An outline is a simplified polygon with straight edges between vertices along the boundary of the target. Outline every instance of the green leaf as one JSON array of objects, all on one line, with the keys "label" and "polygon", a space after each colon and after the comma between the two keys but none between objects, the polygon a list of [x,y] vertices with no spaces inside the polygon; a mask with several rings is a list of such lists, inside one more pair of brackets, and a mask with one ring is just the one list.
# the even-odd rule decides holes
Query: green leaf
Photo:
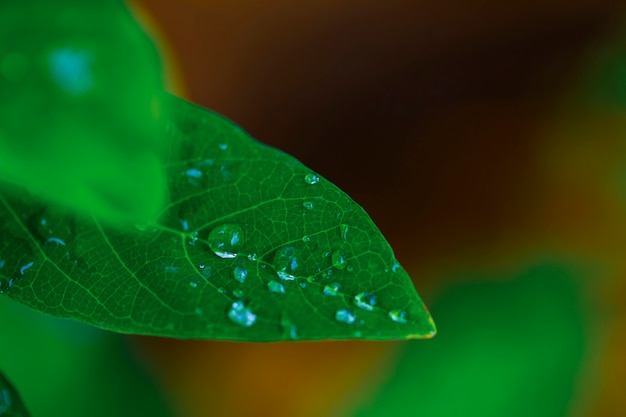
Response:
[{"label": "green leaf", "polygon": [[408,276],[395,259],[391,248],[364,210],[340,190],[286,154],[256,142],[234,124],[213,113],[173,98],[174,121],[165,128],[174,143],[167,166],[171,198],[156,224],[139,226],[131,231],[112,228],[90,218],[69,215],[53,207],[39,205],[25,193],[17,190],[0,199],[0,271],[13,299],[55,316],[72,318],[114,331],[174,337],[257,341],[360,338],[379,339],[433,337],[434,325]]},{"label": "green leaf", "polygon": [[162,154],[165,136],[158,133],[158,109],[164,99],[160,64],[156,49],[120,0],[101,0],[93,2],[77,0],[0,1],[0,139],[0,178],[25,187],[47,201],[87,213],[93,213],[109,222],[153,222],[166,199],[166,181],[162,166]]},{"label": "green leaf", "polygon": [[0,371],[0,416],[5,417],[29,417],[29,414],[24,405],[17,391],[6,377]]},{"label": "green leaf", "polygon": [[447,330],[428,343],[407,343],[390,381],[384,386],[378,396],[355,416],[362,417],[391,417],[413,415],[448,417],[528,417],[561,417],[567,415],[580,390],[576,380],[580,373],[586,351],[586,341],[590,338],[585,328],[586,315],[579,282],[580,272],[571,267],[543,265],[535,267],[511,280],[501,281],[503,277],[456,287],[443,294],[433,307],[441,328]]}]

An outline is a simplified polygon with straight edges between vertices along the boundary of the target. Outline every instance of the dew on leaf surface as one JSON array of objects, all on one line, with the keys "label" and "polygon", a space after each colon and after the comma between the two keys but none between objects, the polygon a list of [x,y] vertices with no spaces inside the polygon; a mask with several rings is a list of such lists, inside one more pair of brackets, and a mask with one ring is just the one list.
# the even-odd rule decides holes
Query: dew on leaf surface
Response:
[{"label": "dew on leaf surface", "polygon": [[354,297],[354,301],[356,306],[364,310],[371,311],[373,310],[376,303],[376,297],[369,293],[363,292],[358,294]]},{"label": "dew on leaf surface", "polygon": [[280,278],[284,280],[293,280],[296,278],[301,262],[300,255],[301,257],[300,251],[296,248],[289,245],[278,250],[275,255],[273,261],[273,265],[278,276]]},{"label": "dew on leaf surface", "polygon": [[275,293],[285,294],[286,292],[284,285],[277,281],[273,280],[272,280],[268,282],[267,286],[270,292]]},{"label": "dew on leaf surface", "polygon": [[314,209],[314,203],[309,201],[304,201],[303,204],[304,208],[305,208],[310,211]]},{"label": "dew on leaf surface", "polygon": [[340,234],[343,240],[347,240],[347,236],[349,231],[349,226],[345,224],[341,224],[340,227]]},{"label": "dew on leaf surface", "polygon": [[250,327],[256,322],[257,316],[252,312],[250,308],[246,306],[244,302],[240,300],[233,302],[228,312],[228,318],[234,323],[246,327]]},{"label": "dew on leaf surface", "polygon": [[0,294],[4,294],[10,290],[13,284],[13,280],[8,278],[8,277],[0,275]]},{"label": "dew on leaf surface", "polygon": [[342,269],[346,268],[347,264],[345,255],[342,251],[338,250],[332,253],[331,260],[333,266],[338,269]]},{"label": "dew on leaf surface", "polygon": [[214,228],[209,234],[208,241],[209,246],[214,253],[221,258],[228,259],[236,258],[240,249],[244,242],[244,237],[242,229],[238,225],[230,224],[224,224]]},{"label": "dew on leaf surface", "polygon": [[391,320],[397,323],[406,324],[407,322],[406,316],[406,312],[402,310],[391,310],[388,314]]},{"label": "dew on leaf surface", "polygon": [[241,283],[244,283],[248,274],[248,271],[244,268],[239,266],[234,268],[233,272],[233,276],[235,280]]},{"label": "dew on leaf surface", "polygon": [[338,282],[333,282],[333,283],[326,285],[323,291],[325,295],[333,296],[337,296],[339,291],[341,290],[341,286]]},{"label": "dew on leaf surface", "polygon": [[311,185],[316,184],[320,181],[320,177],[317,175],[313,173],[309,173],[305,175],[304,180],[306,183]]},{"label": "dew on leaf surface", "polygon": [[356,318],[353,312],[347,309],[342,309],[337,311],[335,315],[335,319],[339,322],[345,323],[347,324],[351,324],[355,322]]}]

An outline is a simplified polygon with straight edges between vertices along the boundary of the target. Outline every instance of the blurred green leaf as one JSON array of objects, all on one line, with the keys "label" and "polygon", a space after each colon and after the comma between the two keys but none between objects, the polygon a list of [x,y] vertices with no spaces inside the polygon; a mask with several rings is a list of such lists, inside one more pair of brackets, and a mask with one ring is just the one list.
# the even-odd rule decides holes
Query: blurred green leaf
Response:
[{"label": "blurred green leaf", "polygon": [[532,270],[513,281],[475,283],[450,290],[433,306],[441,331],[437,338],[427,343],[407,344],[393,375],[373,403],[356,415],[360,417],[417,415],[431,417],[528,417],[564,417],[573,399],[577,376],[583,360],[585,335],[583,323],[584,312],[575,278],[579,275],[565,268],[544,266]]},{"label": "blurred green leaf", "polygon": [[7,417],[29,417],[29,414],[20,397],[17,391],[7,378],[0,372],[0,416]]},{"label": "blurred green leaf", "polygon": [[47,201],[86,213],[92,213],[109,222],[153,221],[167,198],[166,181],[162,166],[162,154],[165,136],[159,134],[157,118],[163,111],[163,85],[158,55],[154,46],[120,0],[102,0],[91,2],[76,0],[50,1],[46,0],[0,1],[0,178],[28,188],[35,195]]},{"label": "blurred green leaf", "polygon": [[0,270],[10,297],[35,309],[61,317],[72,318],[114,331],[185,338],[227,339],[253,341],[362,338],[377,339],[432,337],[435,327],[408,276],[395,259],[391,248],[364,210],[340,190],[286,154],[256,142],[234,124],[210,112],[177,99],[171,99],[176,120],[166,128],[174,143],[167,166],[172,199],[155,225],[141,225],[131,231],[110,228],[91,218],[71,216],[51,207],[39,205],[25,192],[16,191],[0,199]]},{"label": "blurred green leaf", "polygon": [[3,296],[0,300],[0,333],[2,341],[0,345],[0,368],[6,371],[17,386],[33,417],[59,416],[68,417],[135,417],[140,416],[167,417],[172,415],[169,405],[165,402],[153,379],[140,368],[127,346],[127,337],[97,329],[77,322],[55,318],[34,311]]}]

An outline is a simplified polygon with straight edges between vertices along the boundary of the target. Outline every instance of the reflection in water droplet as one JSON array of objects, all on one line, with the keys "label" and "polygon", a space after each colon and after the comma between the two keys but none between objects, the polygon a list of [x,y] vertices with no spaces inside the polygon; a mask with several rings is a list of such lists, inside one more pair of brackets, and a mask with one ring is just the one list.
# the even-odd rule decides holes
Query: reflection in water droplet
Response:
[{"label": "reflection in water droplet", "polygon": [[353,312],[347,309],[342,309],[337,311],[335,315],[335,319],[339,322],[345,323],[347,324],[351,324],[355,322],[356,318]]},{"label": "reflection in water droplet", "polygon": [[243,298],[244,294],[244,291],[240,289],[237,289],[233,290],[233,295],[237,298]]},{"label": "reflection in water droplet", "polygon": [[233,275],[234,279],[241,283],[244,283],[248,274],[248,272],[245,268],[241,267],[235,267],[233,271]]},{"label": "reflection in water droplet", "polygon": [[369,293],[362,292],[362,293],[357,294],[354,298],[355,305],[360,308],[368,311],[372,311],[376,302],[376,297]]},{"label": "reflection in water droplet", "polygon": [[230,224],[225,224],[217,227],[212,230],[208,238],[208,244],[212,251],[218,256],[222,258],[229,259],[236,258],[238,251],[244,242],[243,230],[238,225]]},{"label": "reflection in water droplet", "polygon": [[320,180],[319,176],[313,173],[309,173],[305,175],[304,180],[307,184],[314,185],[312,184],[317,184]]},{"label": "reflection in water droplet", "polygon": [[405,324],[407,323],[406,316],[406,312],[402,310],[393,310],[388,313],[388,314],[392,321],[393,321],[397,323]]},{"label": "reflection in water droplet", "polygon": [[1,275],[0,276],[0,294],[4,294],[10,290],[13,284],[13,280],[8,278],[8,277]]},{"label": "reflection in water droplet", "polygon": [[290,246],[286,246],[277,251],[274,257],[273,264],[277,274],[282,280],[292,280],[296,278],[298,270],[300,266],[300,258],[299,260],[300,252],[295,248]]},{"label": "reflection in water droplet", "polygon": [[189,284],[190,287],[193,288],[197,288],[198,284],[198,283],[194,281],[190,281]]},{"label": "reflection in water droplet", "polygon": [[286,293],[284,285],[274,280],[270,281],[269,281],[267,285],[270,292],[275,293],[285,294]]},{"label": "reflection in water droplet", "polygon": [[349,226],[345,224],[341,224],[340,227],[340,234],[343,240],[347,240],[347,235],[349,230]]},{"label": "reflection in water droplet", "polygon": [[61,246],[65,246],[65,242],[58,238],[57,238],[51,237],[53,238],[48,238],[47,241],[49,243],[54,243]]},{"label": "reflection in water droplet", "polygon": [[333,283],[326,285],[323,291],[324,295],[334,296],[338,295],[338,293],[341,289],[341,285],[337,282],[333,282]]},{"label": "reflection in water droplet", "polygon": [[306,209],[310,211],[314,209],[314,203],[309,201],[307,201],[303,203],[303,205]]},{"label": "reflection in water droplet", "polygon": [[249,307],[246,307],[243,301],[240,300],[233,302],[228,312],[228,318],[233,322],[239,325],[246,327],[250,327],[255,323],[257,316],[251,311]]},{"label": "reflection in water droplet", "polygon": [[29,262],[29,263],[21,267],[20,270],[21,275],[24,275],[27,270],[33,266],[34,262]]},{"label": "reflection in water droplet", "polygon": [[338,269],[344,269],[347,265],[346,259],[345,256],[343,252],[339,250],[338,250],[332,253],[331,260],[333,266]]}]

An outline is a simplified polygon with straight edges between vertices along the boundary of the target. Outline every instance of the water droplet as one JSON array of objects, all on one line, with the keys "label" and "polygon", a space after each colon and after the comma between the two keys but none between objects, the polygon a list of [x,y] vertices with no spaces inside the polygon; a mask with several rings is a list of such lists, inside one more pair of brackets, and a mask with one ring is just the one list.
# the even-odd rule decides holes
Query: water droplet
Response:
[{"label": "water droplet", "polygon": [[49,243],[54,243],[61,246],[65,246],[65,242],[58,238],[57,238],[51,237],[53,238],[48,238],[47,241]]},{"label": "water droplet", "polygon": [[341,290],[341,286],[339,283],[333,282],[333,283],[326,285],[323,291],[325,295],[333,296],[337,296],[339,291]]},{"label": "water droplet", "polygon": [[275,293],[285,294],[286,293],[284,285],[274,280],[270,281],[269,281],[267,285],[270,292]]},{"label": "water droplet", "polygon": [[320,181],[320,177],[317,175],[313,173],[309,173],[305,175],[304,180],[306,183],[311,185],[316,184]]},{"label": "water droplet", "polygon": [[226,292],[224,288],[221,287],[217,289],[218,293],[223,294]]},{"label": "water droplet", "polygon": [[198,283],[194,281],[190,281],[189,284],[190,287],[193,288],[197,288],[198,284]]},{"label": "water droplet", "polygon": [[207,265],[202,264],[198,266],[200,267],[201,274],[204,278],[208,278],[210,277],[212,273],[212,269],[211,267]]},{"label": "water droplet", "polygon": [[195,314],[198,315],[203,315],[204,312],[203,311],[201,308],[196,308],[195,310]]},{"label": "water droplet", "polygon": [[226,144],[219,144],[218,147],[220,150],[226,150],[228,147],[228,145]]},{"label": "water droplet", "polygon": [[228,312],[228,318],[233,322],[239,325],[246,327],[250,327],[256,322],[257,316],[251,311],[249,307],[246,307],[243,301],[239,300],[232,303],[232,304]]},{"label": "water droplet", "polygon": [[248,261],[249,260],[252,261],[256,261],[257,259],[257,255],[256,253],[252,253],[247,256]]},{"label": "water droplet", "polygon": [[352,265],[348,265],[347,270],[347,271],[352,273],[352,271],[353,273],[355,269],[354,268]]},{"label": "water droplet", "polygon": [[347,235],[349,230],[349,226],[345,224],[341,224],[340,227],[340,234],[343,240],[347,240]]},{"label": "water droplet", "polygon": [[233,295],[237,298],[243,298],[244,296],[244,291],[240,289],[237,289],[233,290]]},{"label": "water droplet", "polygon": [[295,248],[290,246],[286,246],[277,251],[274,257],[273,264],[277,274],[282,280],[292,280],[296,278],[297,272],[300,266],[299,251]]},{"label": "water droplet", "polygon": [[339,250],[338,250],[332,253],[331,260],[333,266],[338,269],[342,269],[346,268],[347,264],[345,256],[343,252]]},{"label": "water droplet", "polygon": [[27,270],[33,266],[34,262],[29,262],[29,263],[21,267],[20,270],[21,275],[24,275]]},{"label": "water droplet", "polygon": [[13,284],[13,280],[8,278],[8,277],[0,275],[0,294],[4,294],[10,290]]},{"label": "water droplet", "polygon": [[1,259],[0,260],[0,269],[1,269],[5,266],[6,262],[5,260]]},{"label": "water droplet", "polygon": [[245,268],[241,267],[235,267],[233,271],[233,275],[234,279],[241,283],[244,283],[246,279],[248,272]]},{"label": "water droplet", "polygon": [[314,209],[314,203],[309,201],[305,201],[307,202],[303,202],[303,207],[310,211]]},{"label": "water droplet", "polygon": [[306,288],[307,284],[308,283],[304,281],[300,281],[299,284],[301,288]]},{"label": "water droplet", "polygon": [[327,269],[329,270],[326,270],[324,274],[327,279],[328,279],[332,276],[333,272],[331,269]]},{"label": "water droplet", "polygon": [[198,179],[202,177],[203,176],[203,172],[196,168],[192,168],[184,172],[186,175],[192,178]]},{"label": "water droplet", "polygon": [[303,235],[302,241],[306,243],[310,242],[311,241],[311,237],[307,235],[305,235],[304,237]]},{"label": "water droplet", "polygon": [[345,323],[347,324],[351,324],[355,322],[356,318],[353,312],[347,309],[342,309],[337,311],[335,315],[335,319],[339,322]]},{"label": "water droplet", "polygon": [[392,321],[393,321],[397,323],[405,324],[407,323],[405,311],[401,310],[393,310],[388,313],[388,314]]},{"label": "water droplet", "polygon": [[188,231],[189,229],[188,221],[186,220],[178,220],[182,223],[181,224],[183,231]]},{"label": "water droplet", "polygon": [[208,238],[208,243],[212,251],[218,256],[222,258],[229,259],[236,258],[238,250],[242,245],[244,240],[243,231],[238,225],[230,224],[224,224],[213,229]]},{"label": "water droplet", "polygon": [[400,264],[397,262],[395,262],[392,267],[392,271],[394,272],[398,272],[400,269]]},{"label": "water droplet", "polygon": [[362,293],[357,294],[354,298],[355,305],[360,308],[368,311],[372,311],[376,302],[376,297],[369,293],[362,292]]}]

